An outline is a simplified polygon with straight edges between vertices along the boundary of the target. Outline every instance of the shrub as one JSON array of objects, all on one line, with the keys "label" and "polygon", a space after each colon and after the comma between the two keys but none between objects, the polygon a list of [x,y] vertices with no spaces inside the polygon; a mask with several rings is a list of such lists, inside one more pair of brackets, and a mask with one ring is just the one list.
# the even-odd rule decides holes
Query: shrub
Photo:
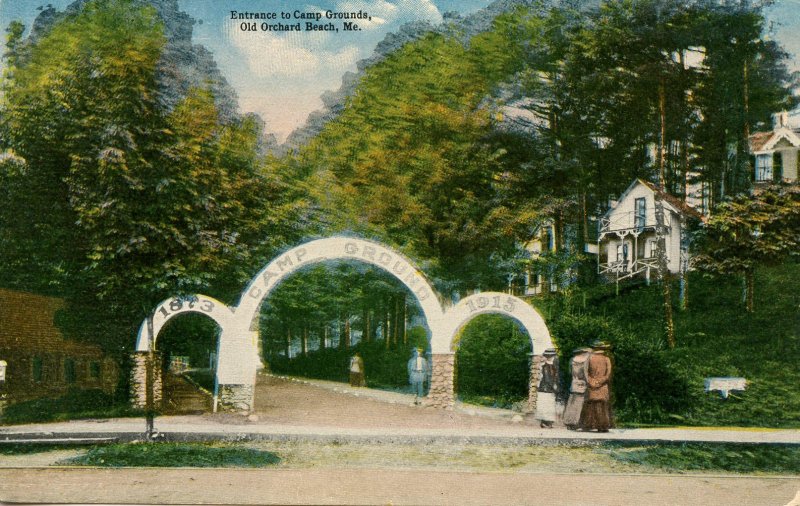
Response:
[{"label": "shrub", "polygon": [[121,416],[134,416],[140,414],[126,403],[119,403],[114,396],[97,389],[72,389],[64,396],[57,398],[42,398],[12,404],[6,407],[3,413],[2,420],[4,424],[14,424],[55,421],[79,418],[87,418]]}]

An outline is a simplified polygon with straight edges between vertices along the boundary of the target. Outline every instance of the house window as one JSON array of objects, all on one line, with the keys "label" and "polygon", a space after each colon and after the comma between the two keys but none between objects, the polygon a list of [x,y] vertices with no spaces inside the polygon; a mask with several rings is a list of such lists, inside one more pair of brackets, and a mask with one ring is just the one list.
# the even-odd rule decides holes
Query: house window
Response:
[{"label": "house window", "polygon": [[772,179],[776,182],[780,182],[782,179],[782,172],[783,174],[782,165],[783,167],[782,158],[782,152],[773,152],[772,171]]},{"label": "house window", "polygon": [[74,359],[70,358],[64,358],[64,378],[65,382],[70,383],[75,383],[76,379],[76,370],[75,363]]},{"label": "house window", "polygon": [[655,239],[648,239],[646,243],[646,258],[653,258],[657,256],[657,247],[656,249],[657,244]]},{"label": "house window", "polygon": [[756,157],[756,181],[771,181],[773,177],[773,155],[771,154],[758,154]]},{"label": "house window", "polygon": [[639,229],[643,228],[646,224],[646,198],[635,198],[635,205],[634,224],[635,228]]},{"label": "house window", "polygon": [[89,371],[90,379],[95,380],[99,380],[101,376],[101,366],[100,362],[96,361],[92,361],[89,365]]},{"label": "house window", "polygon": [[628,255],[628,243],[621,243],[617,245],[616,256],[616,261],[621,262],[627,263]]},{"label": "house window", "polygon": [[43,362],[41,357],[35,356],[32,361],[32,380],[35,382],[41,382],[43,378]]}]

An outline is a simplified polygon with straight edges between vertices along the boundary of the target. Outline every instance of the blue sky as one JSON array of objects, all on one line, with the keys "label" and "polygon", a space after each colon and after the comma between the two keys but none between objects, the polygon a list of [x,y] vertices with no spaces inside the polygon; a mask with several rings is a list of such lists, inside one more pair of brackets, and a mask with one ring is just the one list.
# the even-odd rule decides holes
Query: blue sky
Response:
[{"label": "blue sky", "polygon": [[[279,0],[178,0],[181,8],[196,19],[193,40],[212,51],[222,72],[237,91],[242,112],[256,112],[266,121],[268,130],[276,134],[280,142],[295,128],[303,124],[309,113],[322,107],[320,96],[324,91],[337,89],[345,72],[355,70],[357,61],[371,55],[374,47],[388,32],[395,31],[405,22],[420,20],[441,23],[442,13],[449,11],[469,13],[489,4],[490,0],[318,0],[310,2]],[[241,21],[230,20],[230,11],[292,12],[297,9],[306,12],[331,10],[346,11],[366,10],[373,18],[358,32],[323,33],[319,32],[244,32],[238,29]],[[800,0],[778,0],[767,12],[772,30],[769,36],[779,40],[791,55],[800,55]],[[0,24],[4,31],[10,20],[19,19],[29,26],[42,5],[51,4],[60,11],[74,0],[0,0]],[[800,70],[796,57],[792,63],[793,70]]]}]

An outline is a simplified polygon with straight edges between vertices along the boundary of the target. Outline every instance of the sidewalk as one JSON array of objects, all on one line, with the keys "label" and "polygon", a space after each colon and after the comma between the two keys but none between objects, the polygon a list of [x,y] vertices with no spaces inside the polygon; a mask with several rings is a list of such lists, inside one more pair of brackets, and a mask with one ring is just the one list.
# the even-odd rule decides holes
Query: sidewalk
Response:
[{"label": "sidewalk", "polygon": [[[275,389],[269,404],[250,416],[226,413],[156,417],[155,428],[165,440],[309,440],[396,443],[446,441],[507,445],[558,444],[580,445],[603,441],[652,442],[715,442],[800,445],[800,430],[723,427],[715,428],[690,427],[613,429],[608,433],[589,433],[570,431],[563,428],[542,429],[516,412],[458,403],[452,411],[445,412],[432,408],[413,405],[413,394],[352,387],[342,383],[294,378],[272,377],[273,385],[282,385],[281,392],[291,391],[297,396],[283,401]],[[16,441],[60,439],[64,443],[81,438],[112,438],[123,441],[142,440],[146,423],[143,418],[119,418],[5,426],[0,426],[0,444]],[[371,406],[381,410],[380,416],[365,424],[356,424],[346,417]],[[313,416],[313,409],[321,409],[319,400],[329,400],[336,410],[325,412],[325,416]],[[403,415],[407,423],[387,423]]]}]

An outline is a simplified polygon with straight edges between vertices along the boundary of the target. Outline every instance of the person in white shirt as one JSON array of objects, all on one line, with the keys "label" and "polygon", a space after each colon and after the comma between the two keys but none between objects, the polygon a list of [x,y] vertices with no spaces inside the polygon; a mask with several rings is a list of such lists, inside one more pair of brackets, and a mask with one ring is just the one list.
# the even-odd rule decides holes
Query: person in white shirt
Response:
[{"label": "person in white shirt", "polygon": [[419,404],[419,400],[424,394],[424,383],[427,377],[428,369],[428,362],[421,354],[421,349],[415,348],[412,352],[412,356],[407,365],[409,378],[409,382],[415,392],[415,404]]}]

